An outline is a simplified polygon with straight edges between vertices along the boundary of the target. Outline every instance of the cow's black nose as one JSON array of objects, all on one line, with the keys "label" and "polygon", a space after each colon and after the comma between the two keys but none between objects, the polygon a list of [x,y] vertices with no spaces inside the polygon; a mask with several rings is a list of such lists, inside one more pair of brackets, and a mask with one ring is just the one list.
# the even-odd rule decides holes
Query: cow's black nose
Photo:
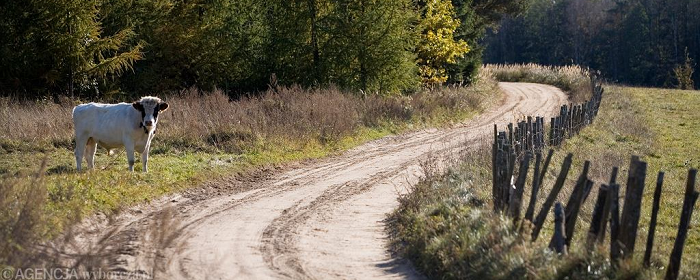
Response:
[{"label": "cow's black nose", "polygon": [[146,121],[145,124],[145,126],[152,126],[152,121]]}]

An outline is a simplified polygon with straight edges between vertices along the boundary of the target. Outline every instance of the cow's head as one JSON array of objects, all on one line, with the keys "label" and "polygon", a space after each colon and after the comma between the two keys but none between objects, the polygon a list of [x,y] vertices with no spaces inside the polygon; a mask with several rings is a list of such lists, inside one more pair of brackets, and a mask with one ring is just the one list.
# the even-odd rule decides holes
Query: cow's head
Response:
[{"label": "cow's head", "polygon": [[158,114],[163,111],[167,110],[169,105],[157,97],[147,96],[148,97],[143,97],[138,101],[133,102],[132,106],[141,113],[141,117],[140,127],[143,127],[146,134],[155,130],[158,119]]}]

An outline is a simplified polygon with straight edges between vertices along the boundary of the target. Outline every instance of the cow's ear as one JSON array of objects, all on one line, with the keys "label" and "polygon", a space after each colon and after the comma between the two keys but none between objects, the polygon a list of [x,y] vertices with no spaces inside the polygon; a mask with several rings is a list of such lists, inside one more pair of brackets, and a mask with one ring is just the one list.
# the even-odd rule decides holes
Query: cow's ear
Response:
[{"label": "cow's ear", "polygon": [[163,102],[159,104],[158,109],[158,110],[162,112],[162,111],[166,111],[169,106],[168,103],[164,102]]},{"label": "cow's ear", "polygon": [[132,103],[132,106],[137,110],[142,112],[144,111],[144,107],[143,106],[140,102],[136,101]]}]

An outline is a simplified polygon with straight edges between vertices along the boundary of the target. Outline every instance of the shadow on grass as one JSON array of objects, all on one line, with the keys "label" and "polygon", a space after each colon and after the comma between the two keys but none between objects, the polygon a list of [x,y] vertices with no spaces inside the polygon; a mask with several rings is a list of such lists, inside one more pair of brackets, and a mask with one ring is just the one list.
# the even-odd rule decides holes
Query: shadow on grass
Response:
[{"label": "shadow on grass", "polygon": [[46,174],[49,175],[54,175],[71,173],[75,173],[77,172],[76,168],[71,165],[65,164],[63,164],[47,169]]}]

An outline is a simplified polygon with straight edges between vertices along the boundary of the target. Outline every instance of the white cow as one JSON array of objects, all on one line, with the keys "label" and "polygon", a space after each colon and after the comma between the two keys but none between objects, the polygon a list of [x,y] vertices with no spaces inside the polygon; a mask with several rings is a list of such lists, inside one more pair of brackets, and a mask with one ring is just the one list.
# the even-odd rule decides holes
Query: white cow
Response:
[{"label": "white cow", "polygon": [[83,154],[86,153],[86,160],[89,168],[94,168],[94,157],[97,144],[108,149],[112,149],[125,146],[130,171],[133,171],[134,161],[134,151],[138,151],[142,157],[143,172],[147,172],[148,155],[158,120],[158,113],[164,111],[168,108],[168,104],[155,97],[148,96],[132,103],[107,104],[95,103],[82,104],[75,107],[72,112],[76,141],[75,155],[78,172],[81,168]]}]

